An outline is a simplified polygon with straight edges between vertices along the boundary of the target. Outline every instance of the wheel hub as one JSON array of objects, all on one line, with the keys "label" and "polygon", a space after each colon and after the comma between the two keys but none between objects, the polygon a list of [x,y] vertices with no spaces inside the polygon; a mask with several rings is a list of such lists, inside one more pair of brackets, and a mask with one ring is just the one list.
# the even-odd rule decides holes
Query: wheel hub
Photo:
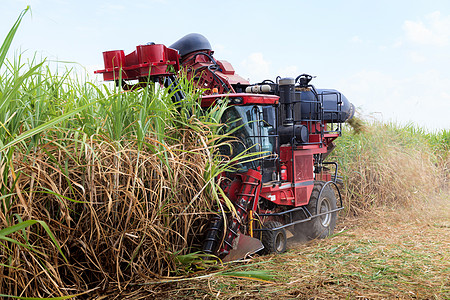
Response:
[{"label": "wheel hub", "polygon": [[[321,214],[326,213],[330,211],[330,203],[328,199],[327,198],[323,198],[320,204],[320,205],[319,213]],[[330,225],[331,219],[331,214],[329,213],[327,214],[322,215],[319,217],[322,225],[322,226],[327,227]]]},{"label": "wheel hub", "polygon": [[276,240],[276,249],[278,253],[279,251],[279,253],[283,252],[284,247],[285,245],[284,246],[284,241],[283,237],[281,233],[279,233],[278,235],[277,233]]}]

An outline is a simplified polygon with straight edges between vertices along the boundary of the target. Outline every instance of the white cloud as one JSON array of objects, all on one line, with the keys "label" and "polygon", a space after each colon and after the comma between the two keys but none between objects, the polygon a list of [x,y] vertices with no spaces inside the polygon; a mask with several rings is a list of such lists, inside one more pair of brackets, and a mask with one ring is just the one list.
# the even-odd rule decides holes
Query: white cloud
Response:
[{"label": "white cloud", "polygon": [[403,43],[400,39],[395,41],[391,44],[389,45],[382,45],[378,46],[378,49],[381,51],[386,51],[392,49],[401,48],[399,47],[403,46]]},{"label": "white cloud", "polygon": [[248,77],[250,80],[250,82],[256,82],[271,78],[273,76],[270,72],[270,62],[265,60],[262,53],[258,52],[254,53],[251,53],[245,60],[241,62],[242,68],[239,68],[240,72],[244,78]]},{"label": "white cloud", "polygon": [[396,41],[392,46],[394,48],[398,48],[402,46],[403,44],[404,43],[400,40]]},{"label": "white cloud", "polygon": [[224,44],[220,44],[220,43],[218,44],[214,44],[214,46],[212,46],[212,49],[216,52],[221,52],[225,51],[226,48]]},{"label": "white cloud", "polygon": [[288,66],[278,69],[278,70],[276,74],[278,76],[285,77],[289,77],[296,78],[296,76],[300,75],[300,71],[299,73],[298,68],[296,65],[290,65],[292,66]]},{"label": "white cloud", "polygon": [[410,60],[416,63],[421,63],[427,61],[427,58],[423,55],[417,52],[413,51],[411,52],[410,52],[408,56],[409,56]]},{"label": "white cloud", "polygon": [[349,40],[353,43],[359,43],[357,44],[362,43],[363,43],[363,40],[358,36],[354,36]]},{"label": "white cloud", "polygon": [[403,30],[405,31],[407,39],[412,42],[424,45],[440,46],[444,46],[449,44],[450,38],[450,16],[443,17],[439,11],[437,11],[432,13],[425,16],[426,22],[418,21],[414,22],[409,20],[405,21],[403,25]]},{"label": "white cloud", "polygon": [[229,61],[232,65],[236,62],[235,61],[231,61],[228,59],[233,57],[232,49],[231,49],[224,44],[220,43],[212,43],[211,45],[214,52],[214,55],[215,59],[221,60],[225,60]]}]

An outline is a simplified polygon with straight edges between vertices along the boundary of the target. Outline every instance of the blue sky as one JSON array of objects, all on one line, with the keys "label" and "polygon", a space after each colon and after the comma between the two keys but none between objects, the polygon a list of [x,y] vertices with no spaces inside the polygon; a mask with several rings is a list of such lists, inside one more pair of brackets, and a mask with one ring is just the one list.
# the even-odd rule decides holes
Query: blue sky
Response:
[{"label": "blue sky", "polygon": [[81,64],[92,74],[93,70],[102,68],[102,51],[122,49],[129,53],[138,45],[152,41],[169,45],[188,33],[197,32],[207,37],[214,48],[216,58],[230,61],[237,73],[253,82],[284,76],[295,77],[303,72],[317,76],[313,82],[317,88],[335,88],[342,92],[368,118],[396,121],[403,124],[413,122],[431,130],[450,129],[450,1],[410,1],[398,0],[358,1],[354,0],[302,1],[194,1],[158,0],[122,1],[10,0],[4,1],[0,14],[0,39],[4,38],[20,12],[29,4],[32,10],[24,19],[12,47],[30,54],[34,53],[52,60],[71,61]]}]

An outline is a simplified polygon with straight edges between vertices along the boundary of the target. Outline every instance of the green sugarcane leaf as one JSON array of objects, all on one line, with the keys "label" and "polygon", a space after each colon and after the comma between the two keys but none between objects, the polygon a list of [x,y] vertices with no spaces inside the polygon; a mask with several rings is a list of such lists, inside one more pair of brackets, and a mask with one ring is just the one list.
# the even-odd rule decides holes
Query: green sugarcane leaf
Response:
[{"label": "green sugarcane leaf", "polygon": [[10,89],[3,93],[2,97],[0,99],[0,111],[3,110],[3,107],[6,106],[13,94],[14,96],[26,79],[32,75],[36,74],[36,71],[40,68],[41,68],[44,63],[45,62],[41,62],[41,63],[36,65],[29,69],[26,73],[22,75],[14,81],[14,85]]},{"label": "green sugarcane leaf", "polygon": [[5,145],[0,148],[0,151],[3,151],[23,141],[28,138],[40,133],[45,130],[50,128],[57,124],[86,109],[99,101],[95,101],[90,103],[89,103],[82,106],[69,112],[55,118],[47,122],[25,132],[16,137],[14,140]]},{"label": "green sugarcane leaf", "polygon": [[242,278],[253,280],[261,280],[270,282],[272,281],[274,276],[269,272],[271,271],[261,270],[250,270],[246,271],[237,271],[225,272],[221,272],[220,275],[224,276],[228,276]]},{"label": "green sugarcane leaf", "polygon": [[[58,242],[48,226],[45,222],[38,220],[28,220],[8,227],[1,230],[0,231],[0,239],[7,240],[5,239],[10,239],[5,236],[21,230],[30,226],[37,224],[41,225],[47,233],[51,239],[53,243],[57,248],[60,253],[66,262],[68,262],[67,258],[66,258],[61,249]],[[33,251],[37,252],[37,251],[33,249]],[[17,241],[14,242],[18,243]],[[24,246],[26,245],[21,244]]]},{"label": "green sugarcane leaf", "polygon": [[0,236],[5,236],[28,227],[37,223],[39,221],[32,220],[28,220],[23,222],[22,222],[8,227],[1,230],[0,231]]},{"label": "green sugarcane leaf", "polygon": [[6,56],[14,37],[19,26],[24,16],[29,9],[30,11],[30,6],[27,6],[27,8],[21,12],[18,18],[4,40],[3,44],[0,48],[0,69],[3,64]]},{"label": "green sugarcane leaf", "polygon": [[13,243],[17,245],[25,248],[38,254],[43,255],[45,254],[35,249],[30,245],[24,244],[14,239],[4,236],[0,235],[0,240],[2,240],[8,242]]}]

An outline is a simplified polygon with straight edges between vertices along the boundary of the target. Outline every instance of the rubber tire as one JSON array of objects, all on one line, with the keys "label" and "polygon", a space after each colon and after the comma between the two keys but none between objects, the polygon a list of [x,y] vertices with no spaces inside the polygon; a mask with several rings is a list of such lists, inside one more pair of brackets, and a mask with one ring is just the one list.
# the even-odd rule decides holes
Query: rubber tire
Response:
[{"label": "rubber tire", "polygon": [[[277,254],[285,252],[287,243],[287,237],[285,229],[283,228],[276,230],[270,230],[262,231],[262,235],[261,240],[264,246],[263,253],[266,254],[276,253]],[[275,221],[269,221],[264,224],[264,228],[270,229],[275,228],[282,226],[281,222]]]},{"label": "rubber tire", "polygon": [[[337,212],[313,218],[309,221],[295,225],[295,235],[301,235],[306,236],[306,238],[310,240],[318,238],[325,238],[333,234],[337,220]],[[318,200],[319,194],[325,184],[323,181],[316,181],[309,202],[306,207],[313,216],[317,214],[336,209],[337,207],[337,202],[335,193],[333,189],[330,185],[325,186]]]}]

